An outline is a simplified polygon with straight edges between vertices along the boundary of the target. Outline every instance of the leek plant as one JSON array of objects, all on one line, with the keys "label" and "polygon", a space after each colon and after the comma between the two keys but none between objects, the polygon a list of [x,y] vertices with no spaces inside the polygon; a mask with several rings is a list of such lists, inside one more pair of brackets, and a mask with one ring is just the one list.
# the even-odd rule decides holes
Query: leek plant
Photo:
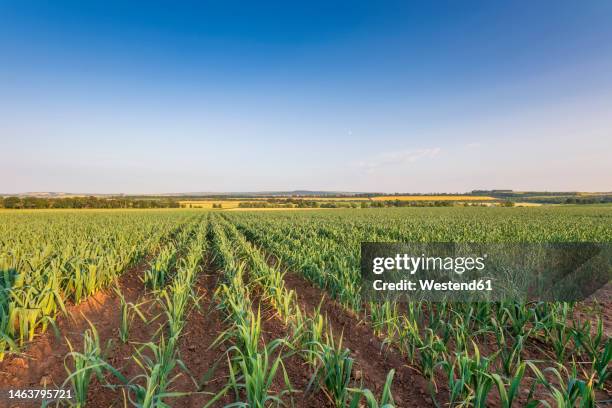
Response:
[{"label": "leek plant", "polygon": [[337,345],[332,334],[326,336],[326,343],[319,343],[320,348],[316,353],[318,360],[318,366],[309,386],[309,388],[314,384],[322,388],[324,392],[336,408],[342,408],[346,406],[350,399],[351,395],[350,385],[354,361],[350,356],[350,350],[342,347],[342,335]]},{"label": "leek plant", "polygon": [[170,407],[164,401],[164,399],[184,395],[185,393],[167,391],[170,384],[175,381],[179,374],[171,377],[171,374],[177,365],[183,365],[181,361],[177,358],[175,339],[170,338],[167,342],[162,334],[158,342],[148,342],[137,349],[136,354],[133,358],[137,365],[142,369],[143,373],[131,379],[128,384],[128,398],[133,405],[140,408],[152,408],[156,407],[163,408]]},{"label": "leek plant", "polygon": [[133,313],[135,313],[142,321],[146,321],[146,319],[142,313],[139,308],[143,304],[134,304],[131,302],[127,302],[124,296],[119,287],[115,287],[115,292],[118,296],[120,301],[120,316],[121,314],[120,324],[118,330],[120,339],[123,343],[127,343],[129,339],[129,334],[131,322],[133,319]]},{"label": "leek plant", "polygon": [[171,243],[163,248],[155,259],[151,263],[149,269],[146,270],[143,277],[144,282],[146,286],[154,290],[158,290],[165,285],[166,281],[168,278],[176,260],[177,254],[177,248]]},{"label": "leek plant", "polygon": [[518,395],[520,387],[520,384],[525,374],[526,364],[527,363],[523,362],[516,367],[516,370],[510,378],[506,379],[496,373],[489,374],[494,383],[498,391],[502,408],[511,408],[514,401]]},{"label": "leek plant", "polygon": [[368,389],[363,389],[359,388],[349,390],[355,394],[352,399],[349,406],[351,408],[357,408],[360,406],[361,396],[364,397],[366,404],[368,408],[394,408],[395,406],[391,391],[391,387],[395,371],[391,370],[387,375],[385,383],[383,386],[382,392],[380,400],[377,400],[373,393]]},{"label": "leek plant", "polygon": [[193,217],[193,213],[133,213],[119,212],[65,213],[38,213],[16,218],[3,215],[0,224],[0,335],[0,360],[7,350],[16,351],[39,332],[44,332],[55,320],[59,313],[67,314],[66,303],[80,303],[94,293],[112,284],[118,276],[145,256],[153,252],[158,243],[178,231]]},{"label": "leek plant", "polygon": [[[66,339],[67,344],[70,350],[64,360],[64,365],[69,377],[64,381],[63,388],[70,382],[74,395],[74,405],[78,408],[84,407],[86,403],[89,387],[94,374],[102,379],[102,369],[106,364],[103,359],[98,332],[92,323],[88,321],[90,328],[83,333],[83,352],[77,352],[70,341]],[[72,359],[72,364],[69,364],[68,359]]]},{"label": "leek plant", "polygon": [[487,405],[487,398],[494,381],[489,373],[492,357],[484,357],[480,355],[480,351],[476,344],[472,342],[473,346],[473,354],[469,355],[468,350],[456,353],[453,361],[442,361],[439,365],[444,368],[448,378],[448,384],[450,392],[450,400],[449,404],[452,406],[465,407],[472,406],[476,408],[485,408]]},{"label": "leek plant", "polygon": [[[537,383],[541,384],[548,390],[550,398],[554,401],[555,407],[562,408],[595,408],[595,403],[594,381],[592,377],[586,380],[579,379],[576,372],[575,364],[573,364],[571,370],[560,364],[540,370],[535,364],[528,362],[528,366],[536,377]],[[545,400],[540,400],[530,403],[532,407],[539,403],[550,408],[550,404]],[[554,382],[548,380],[546,374],[554,378]]]}]

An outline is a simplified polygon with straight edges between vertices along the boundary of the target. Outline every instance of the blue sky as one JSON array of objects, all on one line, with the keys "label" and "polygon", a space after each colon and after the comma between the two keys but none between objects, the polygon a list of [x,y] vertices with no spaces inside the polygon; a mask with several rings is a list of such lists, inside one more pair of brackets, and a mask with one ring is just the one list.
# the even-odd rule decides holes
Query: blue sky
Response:
[{"label": "blue sky", "polygon": [[612,1],[465,1],[273,2],[197,1],[190,2],[0,1],[0,193],[40,191],[157,193],[162,192],[314,189],[354,191],[459,192],[482,188],[511,188],[519,190],[612,191]]}]

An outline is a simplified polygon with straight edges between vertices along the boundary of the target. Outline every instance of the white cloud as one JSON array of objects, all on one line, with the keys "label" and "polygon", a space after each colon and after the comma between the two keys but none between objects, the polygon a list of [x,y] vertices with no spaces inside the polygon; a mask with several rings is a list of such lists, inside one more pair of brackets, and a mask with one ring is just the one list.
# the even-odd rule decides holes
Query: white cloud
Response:
[{"label": "white cloud", "polygon": [[440,153],[441,149],[437,147],[434,148],[428,148],[387,152],[379,154],[366,161],[359,162],[359,166],[370,171],[378,168],[416,162],[417,161],[423,159],[435,158]]}]

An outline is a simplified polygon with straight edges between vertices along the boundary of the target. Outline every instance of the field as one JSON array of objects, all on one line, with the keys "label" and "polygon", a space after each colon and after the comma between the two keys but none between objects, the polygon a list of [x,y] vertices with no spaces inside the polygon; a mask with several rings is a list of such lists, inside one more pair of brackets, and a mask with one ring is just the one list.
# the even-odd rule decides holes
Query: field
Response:
[{"label": "field", "polygon": [[382,196],[372,197],[372,201],[400,200],[401,201],[488,201],[495,200],[495,198],[486,196],[457,195],[410,195],[408,196]]},{"label": "field", "polygon": [[[365,197],[353,196],[339,197],[310,196],[300,197],[279,197],[279,199],[286,199],[315,201],[320,203],[333,202],[350,202],[373,201],[391,201],[395,200],[406,201],[491,201],[496,199],[492,197],[484,196],[458,195],[416,195],[402,196],[398,195],[386,196]],[[238,198],[191,200],[182,200],[178,203],[185,208],[213,208],[213,204],[221,204],[223,208],[228,209],[237,208],[241,202],[254,202],[268,200],[268,198],[260,197],[251,197],[242,199]]]},{"label": "field", "polygon": [[[199,407],[210,406],[261,407],[278,406],[315,407],[509,407],[513,406],[594,407],[612,399],[612,355],[610,294],[603,290],[596,301],[580,303],[367,303],[360,295],[360,242],[612,242],[612,206],[546,206],[524,208],[474,207],[348,209],[309,211],[228,211],[176,210],[0,211],[0,393],[7,389],[62,388],[71,391],[72,399],[62,404],[81,407]],[[10,406],[40,406],[21,400]]]},{"label": "field", "polygon": [[203,208],[210,209],[214,208],[213,205],[221,205],[223,209],[228,209],[237,208],[242,200],[188,200],[184,201],[179,201],[179,203],[182,207],[189,208]]}]

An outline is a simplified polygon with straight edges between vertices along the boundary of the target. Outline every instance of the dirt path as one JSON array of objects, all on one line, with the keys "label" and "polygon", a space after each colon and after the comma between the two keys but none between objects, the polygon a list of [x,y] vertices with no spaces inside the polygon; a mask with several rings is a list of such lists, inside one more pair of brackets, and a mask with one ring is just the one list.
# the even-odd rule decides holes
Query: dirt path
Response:
[{"label": "dirt path", "polygon": [[[132,378],[141,373],[141,369],[136,366],[132,357],[135,352],[135,348],[140,344],[150,341],[162,327],[165,321],[161,316],[158,304],[148,299],[149,303],[140,308],[147,321],[143,321],[137,317],[133,319],[130,325],[129,339],[127,343],[122,343],[119,339],[117,334],[112,344],[107,348],[105,360],[112,366],[117,369],[127,378]],[[106,382],[114,384],[119,384],[118,380],[107,373],[106,378],[103,384],[95,378],[93,379],[89,389],[87,407],[95,408],[123,407],[123,395],[120,389],[114,390],[105,386]],[[115,321],[116,327],[118,327],[119,321]]]},{"label": "dirt path", "polygon": [[[217,270],[208,261],[204,269],[197,278],[195,290],[199,300],[199,307],[192,310],[188,317],[186,325],[179,342],[179,350],[180,358],[198,383],[203,383],[203,387],[198,390],[192,379],[183,372],[172,386],[172,391],[193,392],[194,393],[186,396],[172,399],[165,401],[173,407],[202,407],[226,385],[229,374],[226,355],[227,345],[222,344],[214,348],[210,348],[217,338],[227,327],[220,312],[216,307],[213,297],[219,275]],[[221,407],[232,402],[230,393],[218,401],[213,407]]]}]

